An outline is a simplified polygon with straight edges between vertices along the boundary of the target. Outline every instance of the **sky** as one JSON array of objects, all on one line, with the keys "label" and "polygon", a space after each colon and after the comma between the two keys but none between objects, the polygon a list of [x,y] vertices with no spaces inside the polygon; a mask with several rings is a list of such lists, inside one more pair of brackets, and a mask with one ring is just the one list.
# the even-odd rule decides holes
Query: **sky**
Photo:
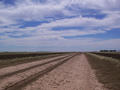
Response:
[{"label": "sky", "polygon": [[0,51],[94,51],[104,49],[113,49],[120,50],[120,0],[0,0]]}]

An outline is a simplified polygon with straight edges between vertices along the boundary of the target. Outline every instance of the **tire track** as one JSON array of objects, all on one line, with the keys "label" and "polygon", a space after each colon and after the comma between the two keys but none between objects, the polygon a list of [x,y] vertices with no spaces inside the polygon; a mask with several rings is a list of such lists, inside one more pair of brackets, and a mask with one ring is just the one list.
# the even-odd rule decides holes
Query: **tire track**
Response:
[{"label": "tire track", "polygon": [[[0,65],[0,69],[2,69],[2,68],[10,67],[10,66],[16,66],[21,64],[30,63],[30,62],[39,61],[39,60],[47,59],[47,58],[54,58],[54,57],[61,56],[61,54],[57,54],[58,55],[38,56],[40,58],[36,59],[36,57],[31,57],[32,59],[29,59],[29,56],[28,59],[22,60],[21,59],[24,59],[22,58],[20,59],[18,58],[18,60],[20,60],[20,61],[17,61],[17,60],[12,62],[11,61],[7,61],[7,63],[4,62],[0,62],[1,65]],[[34,58],[35,60],[33,60]],[[14,59],[13,59],[14,60]],[[29,60],[28,60],[29,59]]]},{"label": "tire track", "polygon": [[71,56],[63,59],[63,60],[57,63],[46,68],[45,69],[34,74],[29,76],[26,78],[18,82],[16,82],[16,83],[5,88],[4,90],[20,90],[28,84],[32,82],[38,78],[41,77],[54,69],[61,65],[69,60],[73,57],[77,55],[78,54],[75,54]]},{"label": "tire track", "polygon": [[9,76],[9,77],[15,74],[24,72],[31,69],[45,65],[59,60],[62,59],[63,59],[67,56],[63,56],[65,57],[62,57],[52,60],[41,63],[27,68],[19,70],[14,72],[8,73],[4,75],[0,75],[0,80],[5,78]]}]

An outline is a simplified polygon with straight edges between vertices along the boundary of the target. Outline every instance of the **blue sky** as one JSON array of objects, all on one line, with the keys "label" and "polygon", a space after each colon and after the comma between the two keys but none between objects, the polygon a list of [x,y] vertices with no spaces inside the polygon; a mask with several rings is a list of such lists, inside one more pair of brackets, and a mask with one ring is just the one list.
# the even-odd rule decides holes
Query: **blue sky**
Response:
[{"label": "blue sky", "polygon": [[115,49],[120,50],[120,0],[83,0],[31,0],[0,0],[0,51],[91,51],[103,49]]}]

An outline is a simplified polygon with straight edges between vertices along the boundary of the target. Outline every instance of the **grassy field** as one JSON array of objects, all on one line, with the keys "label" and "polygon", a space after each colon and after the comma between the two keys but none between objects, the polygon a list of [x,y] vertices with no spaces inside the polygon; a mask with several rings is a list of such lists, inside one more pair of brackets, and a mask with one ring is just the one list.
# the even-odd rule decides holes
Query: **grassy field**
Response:
[{"label": "grassy field", "polygon": [[120,61],[120,52],[93,52],[91,53],[104,56],[111,57],[117,59],[119,59]]},{"label": "grassy field", "polygon": [[24,63],[30,62],[43,59],[47,58],[51,58],[59,55],[66,54],[61,52],[53,53],[39,53],[35,52],[37,53],[29,52],[6,52],[4,53],[0,53],[0,68],[7,67],[7,66],[11,66]]},{"label": "grassy field", "polygon": [[96,73],[96,75],[99,81],[100,82],[104,84],[104,87],[108,88],[108,90],[120,90],[120,60],[108,57],[98,55],[91,53],[86,53],[86,55],[91,66],[95,71]]},{"label": "grassy field", "polygon": [[19,58],[29,57],[42,56],[50,55],[57,54],[63,54],[63,52],[1,52],[0,55],[0,60],[5,60],[10,59],[8,60],[12,59]]}]

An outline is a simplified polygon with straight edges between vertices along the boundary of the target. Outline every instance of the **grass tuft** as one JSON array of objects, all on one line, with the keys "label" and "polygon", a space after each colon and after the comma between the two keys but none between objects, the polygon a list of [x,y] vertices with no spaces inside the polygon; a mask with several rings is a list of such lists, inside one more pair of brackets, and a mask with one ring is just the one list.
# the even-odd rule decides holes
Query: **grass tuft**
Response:
[{"label": "grass tuft", "polygon": [[95,55],[96,54],[87,53],[86,55],[91,66],[94,70],[95,70],[96,74],[97,77],[99,82],[103,84],[105,85],[103,86],[109,90],[120,90],[120,60],[115,59],[103,56]]}]

